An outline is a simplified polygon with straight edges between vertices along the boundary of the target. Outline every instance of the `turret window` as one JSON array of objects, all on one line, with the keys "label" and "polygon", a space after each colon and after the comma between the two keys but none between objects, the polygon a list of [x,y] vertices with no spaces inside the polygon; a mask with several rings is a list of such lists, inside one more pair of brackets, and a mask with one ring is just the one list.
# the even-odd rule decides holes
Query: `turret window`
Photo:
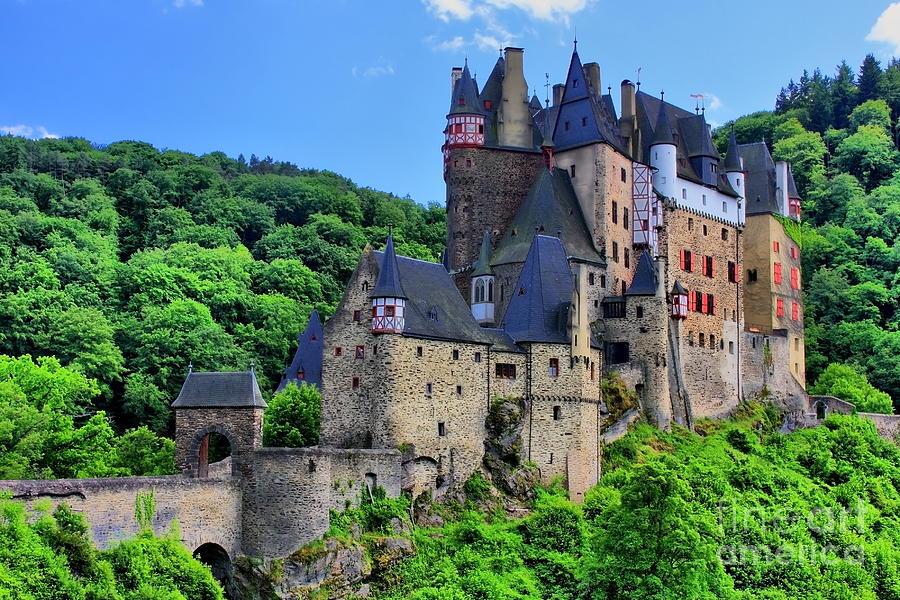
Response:
[{"label": "turret window", "polygon": [[475,303],[481,303],[485,301],[485,288],[483,280],[479,279],[475,285]]},{"label": "turret window", "polygon": [[559,358],[549,358],[549,364],[548,373],[550,377],[559,377]]},{"label": "turret window", "polygon": [[489,302],[493,302],[493,297],[494,285],[492,280],[488,280],[487,291],[487,301]]},{"label": "turret window", "polygon": [[586,126],[587,124],[587,117],[582,117],[581,124],[582,126]]},{"label": "turret window", "polygon": [[557,405],[554,405],[552,409],[553,419],[553,420],[557,421],[561,420],[561,406]]}]

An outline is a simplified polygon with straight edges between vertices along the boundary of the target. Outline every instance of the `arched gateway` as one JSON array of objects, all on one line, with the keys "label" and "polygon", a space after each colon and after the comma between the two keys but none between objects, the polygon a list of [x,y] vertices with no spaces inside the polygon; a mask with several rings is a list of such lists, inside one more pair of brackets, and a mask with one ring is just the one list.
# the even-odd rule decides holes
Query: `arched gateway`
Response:
[{"label": "arched gateway", "polygon": [[230,446],[232,460],[231,465],[231,475],[239,475],[248,454],[262,447],[262,433],[263,415],[266,404],[259,389],[253,368],[248,371],[236,372],[190,372],[182,387],[180,394],[172,405],[176,413],[176,466],[186,475],[202,478],[208,476],[210,437],[215,434],[223,436]]}]

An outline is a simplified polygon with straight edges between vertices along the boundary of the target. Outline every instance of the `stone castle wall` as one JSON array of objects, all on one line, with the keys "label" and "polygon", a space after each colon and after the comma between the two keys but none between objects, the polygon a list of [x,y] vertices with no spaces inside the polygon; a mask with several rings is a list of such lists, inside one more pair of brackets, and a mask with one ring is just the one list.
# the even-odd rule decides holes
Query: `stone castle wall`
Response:
[{"label": "stone castle wall", "polygon": [[785,401],[792,397],[805,397],[806,393],[803,386],[785,366],[789,362],[791,338],[788,332],[781,330],[768,335],[751,332],[743,332],[741,339],[741,355],[742,399],[749,400],[766,395],[777,401]]},{"label": "stone castle wall", "polygon": [[168,532],[173,520],[177,520],[182,542],[192,551],[205,543],[219,544],[232,558],[241,551],[242,493],[239,479],[197,479],[178,476],[95,479],[73,479],[0,481],[0,490],[11,492],[14,499],[23,500],[32,508],[37,500],[50,500],[53,505],[65,503],[88,520],[92,540],[98,548],[105,549],[119,541],[135,537],[140,528],[135,517],[135,504],[138,493],[153,493],[156,511],[151,523],[156,534]]},{"label": "stone castle wall", "polygon": [[457,148],[449,150],[445,174],[447,190],[448,242],[447,252],[449,269],[453,271],[465,268],[477,259],[484,230],[489,231],[492,248],[496,246],[506,229],[511,223],[534,181],[542,162],[541,154],[537,152],[490,148]]}]

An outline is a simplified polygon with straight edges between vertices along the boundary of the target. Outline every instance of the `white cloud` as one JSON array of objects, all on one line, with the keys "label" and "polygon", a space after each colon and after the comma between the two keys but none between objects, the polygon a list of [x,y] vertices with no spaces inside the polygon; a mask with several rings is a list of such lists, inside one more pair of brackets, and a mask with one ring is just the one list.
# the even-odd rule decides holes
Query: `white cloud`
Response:
[{"label": "white cloud", "polygon": [[723,104],[720,98],[714,94],[708,92],[703,94],[704,100],[705,105],[708,110],[716,110],[722,108]]},{"label": "white cloud", "polygon": [[393,75],[395,72],[393,65],[385,60],[380,58],[376,64],[365,68],[361,68],[355,65],[351,69],[351,73],[353,77],[361,76],[365,78],[373,78]]},{"label": "white cloud", "polygon": [[435,16],[443,21],[448,22],[452,19],[467,20],[474,14],[471,4],[471,0],[423,0],[428,10],[434,14]]},{"label": "white cloud", "polygon": [[892,45],[894,54],[900,54],[900,2],[894,2],[887,7],[880,15],[865,39],[869,41],[884,42]]},{"label": "white cloud", "polygon": [[19,125],[5,126],[0,126],[0,130],[5,136],[6,134],[34,139],[53,138],[59,138],[57,134],[51,133],[43,126],[32,127],[24,124]]},{"label": "white cloud", "polygon": [[569,16],[586,8],[589,0],[485,0],[491,5],[500,9],[515,7],[527,13],[530,17],[542,20],[554,21],[561,20],[567,20]]},{"label": "white cloud", "polygon": [[174,0],[173,4],[175,8],[183,8],[187,6],[200,7],[204,6],[204,0]]}]

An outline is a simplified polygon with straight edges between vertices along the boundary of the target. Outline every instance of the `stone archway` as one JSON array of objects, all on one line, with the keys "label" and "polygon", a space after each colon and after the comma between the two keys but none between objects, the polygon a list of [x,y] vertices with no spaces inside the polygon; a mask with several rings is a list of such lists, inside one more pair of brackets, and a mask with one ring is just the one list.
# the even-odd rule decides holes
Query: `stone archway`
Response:
[{"label": "stone archway", "polygon": [[228,598],[234,597],[230,592],[233,585],[233,566],[231,558],[226,550],[219,544],[212,542],[203,543],[193,551],[194,558],[207,565],[215,578],[222,586],[225,591],[225,597]]},{"label": "stone archway", "polygon": [[828,407],[826,402],[820,399],[815,402],[814,406],[817,420],[823,420],[827,417]]},{"label": "stone archway", "polygon": [[190,469],[193,476],[199,478],[205,478],[209,476],[209,442],[211,434],[218,434],[225,438],[230,446],[231,454],[231,476],[239,475],[238,463],[239,459],[239,446],[235,438],[227,429],[220,425],[214,424],[197,431],[191,441],[189,452]]}]

